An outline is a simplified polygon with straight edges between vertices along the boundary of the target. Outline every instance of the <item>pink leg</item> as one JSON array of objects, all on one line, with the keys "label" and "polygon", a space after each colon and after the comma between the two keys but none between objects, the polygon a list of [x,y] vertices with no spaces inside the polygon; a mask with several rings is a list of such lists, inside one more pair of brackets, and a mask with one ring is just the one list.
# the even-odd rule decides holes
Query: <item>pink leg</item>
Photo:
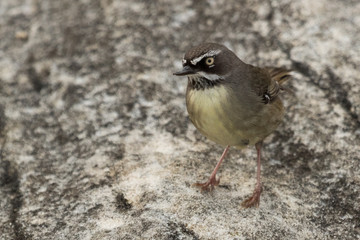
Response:
[{"label": "pink leg", "polygon": [[255,145],[257,152],[257,181],[256,186],[254,190],[253,195],[249,198],[247,200],[243,201],[241,205],[245,208],[254,207],[254,206],[259,207],[260,200],[260,196],[262,191],[262,185],[260,177],[261,173],[261,153],[262,141],[255,144]]},{"label": "pink leg", "polygon": [[200,187],[202,191],[211,191],[215,188],[213,187],[219,185],[220,179],[216,180],[216,174],[220,166],[226,155],[228,151],[230,146],[227,146],[224,151],[219,161],[216,166],[207,182],[203,183],[196,183],[192,185],[199,187]]}]

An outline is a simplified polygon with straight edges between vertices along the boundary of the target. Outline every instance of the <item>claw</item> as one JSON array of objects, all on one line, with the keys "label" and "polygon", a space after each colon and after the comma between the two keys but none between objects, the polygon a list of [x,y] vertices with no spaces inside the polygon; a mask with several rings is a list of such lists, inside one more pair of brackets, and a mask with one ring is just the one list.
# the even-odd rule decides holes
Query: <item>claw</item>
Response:
[{"label": "claw", "polygon": [[241,203],[241,206],[245,208],[256,207],[258,208],[259,206],[260,201],[260,197],[262,190],[262,185],[260,184],[261,185],[257,185],[256,188],[255,188],[252,196]]},{"label": "claw", "polygon": [[207,182],[203,183],[196,183],[192,185],[201,188],[201,191],[211,191],[213,190],[215,186],[219,185],[220,179],[216,180],[216,175],[217,171],[225,157],[230,147],[231,146],[227,146],[224,151],[221,157],[211,175]]},{"label": "claw", "polygon": [[198,187],[200,188],[202,192],[205,191],[210,191],[214,190],[214,187],[219,185],[220,181],[220,177],[219,179],[216,179],[216,177],[212,177],[214,178],[210,178],[207,182],[203,183],[194,183],[193,186]]}]

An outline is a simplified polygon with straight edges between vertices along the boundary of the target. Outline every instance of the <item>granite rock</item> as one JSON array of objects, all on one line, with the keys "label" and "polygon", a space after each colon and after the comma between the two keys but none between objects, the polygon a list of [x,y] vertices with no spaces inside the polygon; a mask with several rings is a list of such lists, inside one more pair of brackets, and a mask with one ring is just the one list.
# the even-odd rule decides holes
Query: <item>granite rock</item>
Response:
[{"label": "granite rock", "polygon": [[[84,0],[80,1],[2,0],[0,6],[0,239],[360,239],[360,80],[359,76],[360,54],[360,2],[354,0],[242,1],[140,1]],[[294,79],[287,84],[295,94],[285,94],[283,98],[287,111],[283,124],[266,140],[262,173],[264,187],[260,208],[242,209],[240,203],[252,193],[255,183],[256,155],[253,147],[242,151],[232,149],[220,170],[221,183],[212,193],[202,193],[191,185],[208,177],[223,149],[199,134],[188,119],[185,106],[186,78],[174,78],[171,73],[180,68],[182,56],[187,49],[205,40],[225,44],[247,63],[262,66],[280,66],[294,69]]]}]

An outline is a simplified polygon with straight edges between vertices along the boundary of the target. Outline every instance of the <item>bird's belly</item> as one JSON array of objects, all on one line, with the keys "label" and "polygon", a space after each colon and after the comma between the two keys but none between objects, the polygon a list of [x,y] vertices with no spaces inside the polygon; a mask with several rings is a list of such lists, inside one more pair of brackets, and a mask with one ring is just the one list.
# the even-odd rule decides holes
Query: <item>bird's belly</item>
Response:
[{"label": "bird's belly", "polygon": [[224,146],[228,145],[240,148],[244,147],[248,145],[253,145],[262,140],[277,128],[282,119],[284,111],[283,106],[280,99],[276,99],[272,104],[266,104],[260,103],[260,105],[253,104],[251,110],[248,105],[244,105],[238,101],[234,104],[237,99],[232,99],[227,89],[223,86],[216,86],[210,89],[198,90],[188,89],[187,96],[187,108],[191,121],[202,134],[211,140],[219,144]]},{"label": "bird's belly", "polygon": [[189,90],[187,96],[187,107],[190,119],[197,129],[205,136],[211,140],[223,146],[230,145],[235,146],[247,144],[246,140],[242,135],[240,130],[235,128],[228,115],[229,113],[227,108],[229,105],[229,96],[224,86],[217,86],[212,88],[203,90]]}]

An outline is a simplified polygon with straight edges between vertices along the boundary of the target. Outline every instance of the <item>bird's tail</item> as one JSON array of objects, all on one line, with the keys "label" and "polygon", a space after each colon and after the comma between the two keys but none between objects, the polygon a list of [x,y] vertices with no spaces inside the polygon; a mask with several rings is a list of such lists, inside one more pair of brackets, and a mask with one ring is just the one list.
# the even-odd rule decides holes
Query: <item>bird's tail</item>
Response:
[{"label": "bird's tail", "polygon": [[292,77],[291,72],[291,70],[284,69],[284,68],[266,67],[265,69],[268,71],[272,79],[275,80],[281,85]]}]

